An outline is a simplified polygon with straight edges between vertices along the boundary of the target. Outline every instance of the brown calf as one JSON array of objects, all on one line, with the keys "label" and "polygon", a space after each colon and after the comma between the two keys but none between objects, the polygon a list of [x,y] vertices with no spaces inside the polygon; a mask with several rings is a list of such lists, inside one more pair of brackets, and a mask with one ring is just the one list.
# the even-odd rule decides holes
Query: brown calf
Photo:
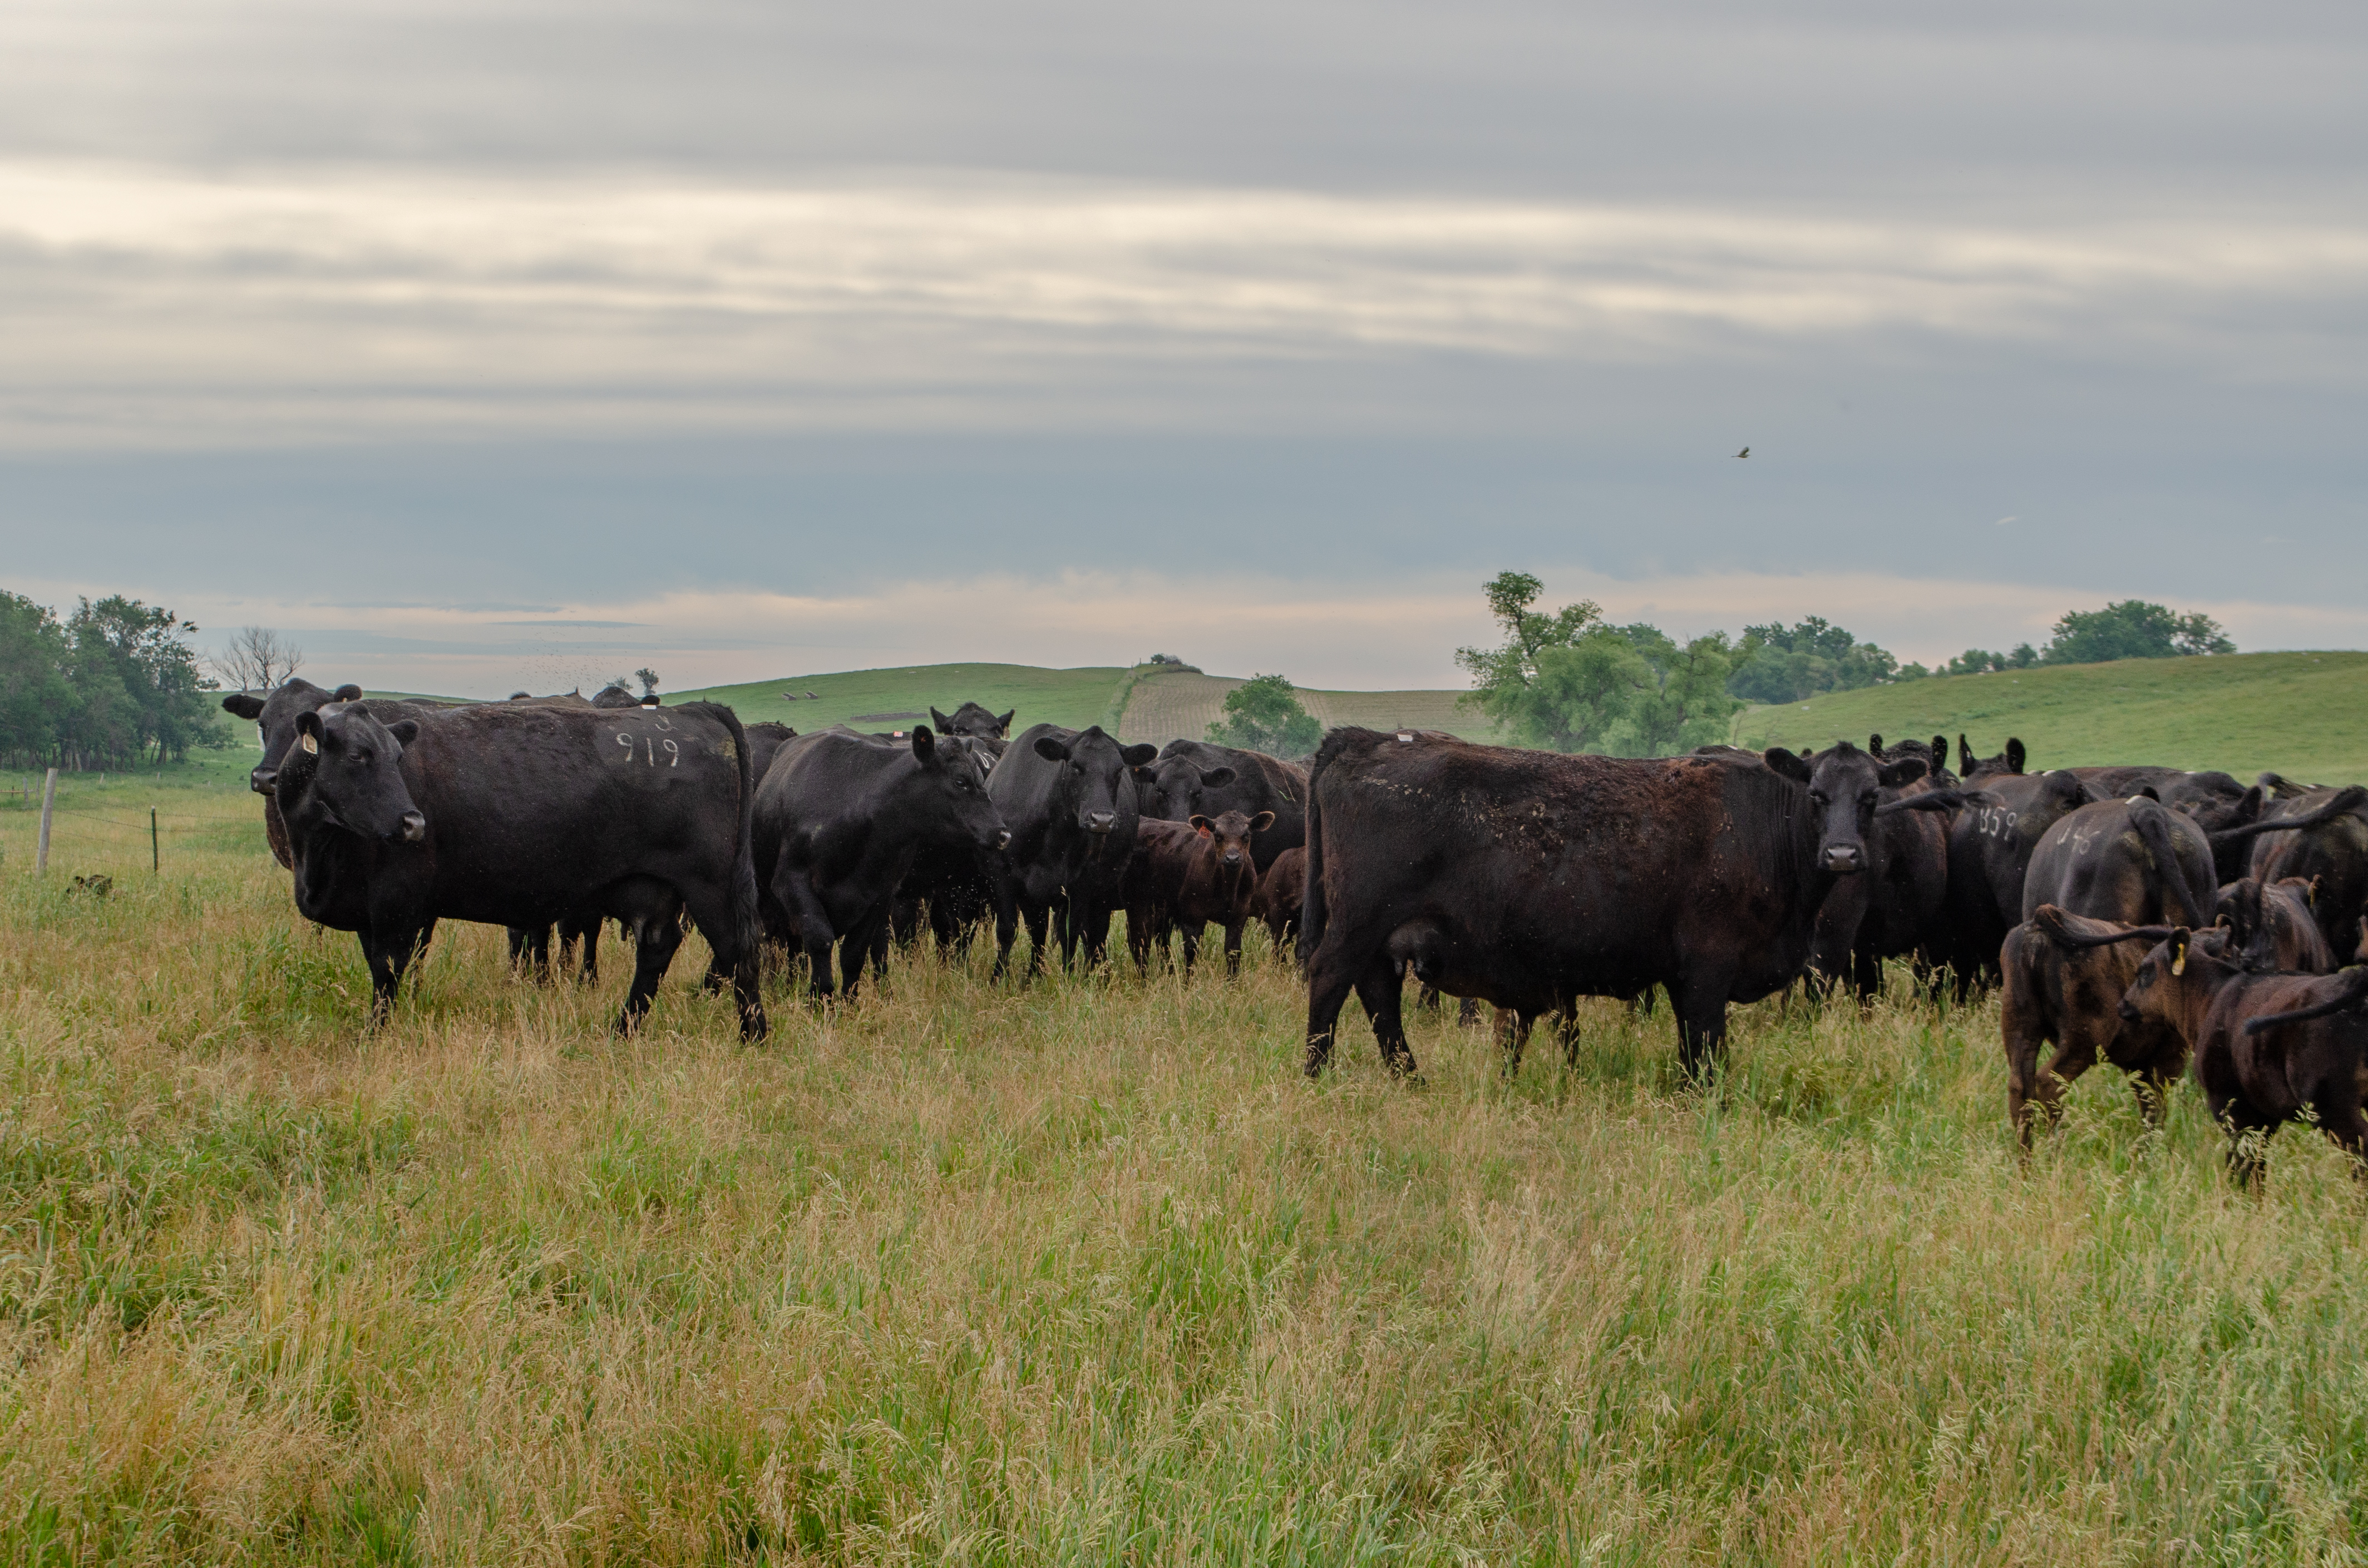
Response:
[{"label": "brown calf", "polygon": [[2256,972],[2327,973],[2336,969],[2339,962],[2314,915],[2317,881],[2290,877],[2268,883],[2248,876],[2227,883],[2217,892],[2215,908],[2217,924],[2233,928],[2244,968]]},{"label": "brown calf", "polygon": [[1186,824],[1145,817],[1138,820],[1136,852],[1121,882],[1129,944],[1140,970],[1147,969],[1148,952],[1156,936],[1165,955],[1168,930],[1181,926],[1188,978],[1194,962],[1203,923],[1219,921],[1224,927],[1228,975],[1238,972],[1243,932],[1258,880],[1250,847],[1251,835],[1272,823],[1273,813],[1261,811],[1255,819],[1235,810],[1212,819],[1196,814]]},{"label": "brown calf", "polygon": [[2353,970],[2331,976],[2251,973],[2243,969],[2230,942],[2214,932],[2193,933],[2178,927],[2143,960],[2121,1006],[2126,1019],[2158,1020],[2179,1030],[2194,1047],[2196,1076],[2214,1117],[2230,1133],[2230,1173],[2251,1186],[2260,1180],[2262,1140],[2283,1123],[2311,1112],[2327,1136],[2358,1159],[2368,1155],[2368,1121],[2361,1108],[2368,1076],[2368,971]]},{"label": "brown calf", "polygon": [[[2002,1034],[2008,1069],[2007,1098],[2009,1119],[2027,1151],[2042,1116],[2051,1127],[2060,1119],[2063,1091],[2101,1058],[2130,1074],[2141,1113],[2150,1125],[2159,1125],[2168,1087],[2187,1064],[2188,1040],[2175,1029],[2155,1022],[2129,1022],[2119,1006],[2148,949],[2161,940],[2169,926],[2135,926],[2075,915],[2049,903],[2009,933],[2002,948]],[[2041,1047],[2051,1042],[2056,1049],[2043,1069],[2040,1064]]]},{"label": "brown calf", "polygon": [[1277,951],[1287,959],[1294,956],[1285,938],[1296,939],[1305,884],[1306,853],[1304,846],[1282,850],[1259,880],[1251,906],[1251,915],[1265,923]]}]

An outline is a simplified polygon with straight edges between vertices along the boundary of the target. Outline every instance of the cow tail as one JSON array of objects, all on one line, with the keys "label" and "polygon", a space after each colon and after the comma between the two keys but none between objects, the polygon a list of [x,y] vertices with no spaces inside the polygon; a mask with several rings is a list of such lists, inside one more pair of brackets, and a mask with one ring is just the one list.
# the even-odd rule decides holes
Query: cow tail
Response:
[{"label": "cow tail", "polygon": [[2248,1038],[2285,1025],[2307,1021],[2351,1009],[2368,1001],[2368,969],[2352,968],[2344,971],[2345,983],[2333,998],[2293,1011],[2254,1017],[2244,1024],[2244,1032]]},{"label": "cow tail", "polygon": [[2211,901],[2199,899],[2189,880],[2173,835],[2166,808],[2152,800],[2140,798],[2131,801],[2131,819],[2154,862],[2166,894],[2166,916],[2194,929],[2212,924]]},{"label": "cow tail", "polygon": [[729,895],[730,915],[736,948],[743,963],[757,964],[762,930],[754,861],[753,808],[755,786],[749,747],[745,730],[732,707],[719,703],[704,702],[684,705],[703,710],[726,728],[733,743],[739,780],[739,818]]},{"label": "cow tail", "polygon": [[1341,750],[1337,741],[1339,730],[1328,733],[1310,762],[1305,787],[1305,863],[1298,937],[1298,958],[1303,973],[1323,937],[1326,920],[1322,824],[1321,789],[1326,770]]}]

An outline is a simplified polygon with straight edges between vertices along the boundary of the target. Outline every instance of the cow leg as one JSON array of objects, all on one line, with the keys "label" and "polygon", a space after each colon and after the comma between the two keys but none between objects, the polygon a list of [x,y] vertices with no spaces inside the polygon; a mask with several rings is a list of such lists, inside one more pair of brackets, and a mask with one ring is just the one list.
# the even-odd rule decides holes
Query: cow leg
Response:
[{"label": "cow leg", "polygon": [[1723,1050],[1725,1032],[1727,997],[1733,983],[1725,971],[1690,973],[1670,987],[1672,1010],[1677,1016],[1682,1069],[1690,1078],[1701,1078]]},{"label": "cow leg", "polygon": [[1238,919],[1227,922],[1224,929],[1224,952],[1228,979],[1238,977],[1241,964],[1245,921]]},{"label": "cow leg", "polygon": [[1010,951],[1015,940],[1019,924],[1019,907],[1017,894],[1008,881],[998,881],[995,890],[996,907],[995,915],[996,955],[990,975],[990,983],[1000,982],[1008,968]]},{"label": "cow leg", "polygon": [[[1309,1079],[1319,1078],[1331,1058],[1338,1016],[1368,956],[1381,952],[1381,943],[1361,939],[1343,923],[1334,923],[1305,958],[1308,1001],[1304,1071]],[[1395,971],[1392,970],[1392,984],[1396,983]]]},{"label": "cow leg", "polygon": [[1418,987],[1416,1006],[1418,1011],[1434,1012],[1440,1008],[1440,994],[1436,986],[1425,983]]},{"label": "cow leg", "polygon": [[1852,953],[1853,978],[1858,999],[1862,1007],[1871,1007],[1880,996],[1884,983],[1882,960],[1872,947],[1861,947]]},{"label": "cow leg", "polygon": [[809,960],[811,971],[810,996],[817,1000],[828,997],[834,991],[832,952],[838,936],[826,907],[804,873],[791,864],[785,852],[779,863],[773,881],[775,895],[786,908],[798,937],[799,945]]},{"label": "cow leg", "polygon": [[1562,1049],[1565,1072],[1575,1070],[1578,1060],[1580,1037],[1577,1010],[1575,1002],[1565,1001],[1559,1011],[1556,1020],[1556,1039]]},{"label": "cow leg", "polygon": [[540,927],[510,926],[506,930],[510,968],[515,974],[530,977],[540,982],[549,979],[551,926],[544,926]]},{"label": "cow leg", "polygon": [[1051,903],[1028,905],[1023,911],[1023,917],[1030,945],[1030,954],[1024,979],[1031,979],[1044,971],[1049,951],[1049,935],[1053,923],[1053,911]]},{"label": "cow leg", "polygon": [[1419,1080],[1416,1062],[1407,1044],[1402,1016],[1402,984],[1395,965],[1384,956],[1378,956],[1356,983],[1355,990],[1372,1022],[1383,1062],[1392,1076]]},{"label": "cow leg", "polygon": [[1464,1028],[1478,1028],[1481,1022],[1481,1010],[1478,997],[1465,996],[1460,1000],[1457,1017],[1458,1026]]},{"label": "cow leg", "polygon": [[2230,1136],[2226,1160],[2229,1176],[2248,1191],[2258,1192],[2263,1182],[2265,1145],[2277,1122],[2248,1108],[2240,1097],[2214,1108],[2216,1117]]},{"label": "cow leg", "polygon": [[2368,1177],[2368,1166],[2363,1166],[2362,1161],[2368,1156],[2368,1116],[2364,1116],[2356,1096],[2339,1095],[2317,1096],[2317,1107],[2320,1112],[2320,1128],[2327,1137],[2352,1157],[2354,1179]]},{"label": "cow leg", "polygon": [[1087,905],[1081,915],[1076,917],[1076,929],[1081,933],[1086,969],[1090,970],[1103,961],[1106,956],[1112,910],[1110,905],[1097,903]]},{"label": "cow leg", "polygon": [[[704,989],[720,992],[722,979],[728,978],[739,1017],[741,1039],[748,1042],[764,1040],[769,1030],[761,998],[762,922],[742,933],[736,944],[726,896],[721,892],[702,892],[686,903],[692,922],[714,953],[707,978],[719,983]],[[587,966],[601,922],[595,919],[586,931]]]},{"label": "cow leg", "polygon": [[1532,1015],[1501,1007],[1496,1010],[1494,1022],[1495,1035],[1504,1059],[1503,1074],[1508,1082],[1517,1077],[1533,1020]]},{"label": "cow leg", "polygon": [[668,887],[645,903],[633,920],[635,945],[635,972],[629,994],[614,1028],[619,1034],[631,1034],[645,1017],[683,936],[680,919],[681,903]]},{"label": "cow leg", "polygon": [[1189,981],[1195,962],[1204,923],[1195,920],[1181,923],[1180,936],[1184,957],[1184,976]]}]

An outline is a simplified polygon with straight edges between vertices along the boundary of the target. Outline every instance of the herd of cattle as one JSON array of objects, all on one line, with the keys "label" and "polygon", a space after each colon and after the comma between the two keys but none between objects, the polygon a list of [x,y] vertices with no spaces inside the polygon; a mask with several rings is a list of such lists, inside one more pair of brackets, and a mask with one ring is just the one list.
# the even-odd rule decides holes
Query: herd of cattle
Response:
[{"label": "herd of cattle", "polygon": [[1056,942],[1064,966],[1100,961],[1118,911],[1138,965],[1180,935],[1188,975],[1208,926],[1222,926],[1229,974],[1253,918],[1305,970],[1307,1074],[1322,1073],[1347,995],[1358,994],[1391,1072],[1414,1073],[1401,1012],[1404,982],[1495,1008],[1510,1073],[1537,1018],[1554,1015],[1570,1050],[1578,997],[1669,998],[1686,1068],[1702,1071],[1722,1047],[1727,1009],[1804,983],[1873,997],[1896,958],[1932,993],[2001,987],[2009,1115],[2027,1144],[2070,1082],[2101,1058],[2130,1073],[2149,1119],[2190,1061],[2242,1172],[2254,1170],[2260,1134],[2306,1113],[2354,1154],[2368,1155],[2368,968],[2338,968],[2368,956],[2368,791],[2146,766],[2026,771],[2022,744],[1979,760],[1961,735],[1953,774],[1944,737],[1798,755],[1714,747],[1665,759],[1568,756],[1474,744],[1439,732],[1334,729],[1305,768],[1259,753],[1179,740],[1161,749],[1044,723],[1010,738],[1012,718],[970,702],[906,735],[747,724],[716,703],[639,704],[621,692],[464,705],[380,699],[298,681],[222,703],[260,728],[268,833],[305,918],[359,936],[380,1017],[439,918],[507,926],[514,962],[547,974],[552,935],[593,973],[601,924],[613,918],[632,936],[636,972],[617,1027],[639,1021],[689,926],[712,950],[707,987],[734,992],[745,1038],[763,1037],[762,952],[803,953],[814,995],[848,994],[926,925],[950,954],[993,917],[999,979],[1024,924],[1032,974]]}]

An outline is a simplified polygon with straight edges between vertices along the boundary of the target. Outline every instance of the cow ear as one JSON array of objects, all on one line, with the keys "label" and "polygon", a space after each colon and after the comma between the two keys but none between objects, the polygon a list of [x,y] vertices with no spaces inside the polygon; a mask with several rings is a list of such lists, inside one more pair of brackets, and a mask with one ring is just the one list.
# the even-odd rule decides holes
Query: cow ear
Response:
[{"label": "cow ear", "polygon": [[1967,737],[1961,732],[1958,741],[1961,772],[1971,773],[1975,769],[1976,759],[1971,749]]},{"label": "cow ear", "polygon": [[1011,722],[1016,716],[1016,709],[1008,710],[996,721],[999,734],[1008,735]]},{"label": "cow ear", "polygon": [[1228,766],[1223,766],[1204,771],[1200,774],[1201,785],[1211,789],[1221,789],[1233,783],[1236,777],[1235,769]]},{"label": "cow ear", "polygon": [[419,723],[416,720],[405,719],[397,722],[387,726],[388,731],[400,745],[407,746],[416,742],[419,732]]},{"label": "cow ear", "polygon": [[1034,744],[1034,750],[1038,756],[1047,761],[1058,762],[1069,759],[1071,747],[1067,744],[1050,734],[1038,737]]},{"label": "cow ear", "polygon": [[2019,739],[2010,737],[2007,744],[2006,752],[2009,771],[2017,775],[2022,774],[2025,770],[2026,753],[2023,744]]},{"label": "cow ear", "polygon": [[1254,832],[1263,831],[1272,826],[1276,819],[1275,813],[1271,810],[1260,812],[1252,821],[1251,829]]},{"label": "cow ear", "polygon": [[1158,756],[1158,748],[1147,743],[1137,744],[1124,748],[1121,754],[1122,760],[1130,767],[1140,767],[1156,760]]},{"label": "cow ear", "polygon": [[1923,777],[1927,770],[1926,764],[1919,758],[1910,756],[1884,766],[1878,772],[1879,784],[1887,788],[1897,788]]},{"label": "cow ear", "polygon": [[1212,836],[1212,827],[1209,818],[1203,815],[1196,814],[1188,819],[1189,824],[1200,836],[1204,838]]},{"label": "cow ear", "polygon": [[2305,893],[2305,906],[2316,913],[2317,899],[2323,876],[2323,873],[2311,878]]},{"label": "cow ear", "polygon": [[1812,777],[1812,770],[1807,761],[1782,746],[1769,748],[1763,755],[1763,761],[1770,770],[1793,780],[1806,785]]},{"label": "cow ear", "polygon": [[339,686],[332,694],[332,699],[340,702],[360,700],[363,695],[362,689],[357,685],[349,683]]},{"label": "cow ear", "polygon": [[936,742],[928,726],[916,724],[910,733],[910,742],[913,754],[917,760],[925,765],[931,763],[936,756]]},{"label": "cow ear", "polygon": [[1878,733],[1871,733],[1868,739],[1867,748],[1870,754],[1880,756],[1884,749],[1882,735]]},{"label": "cow ear", "polygon": [[951,729],[951,720],[932,705],[929,710],[930,718],[940,731],[947,731]]},{"label": "cow ear", "polygon": [[1946,736],[1940,734],[1936,734],[1931,738],[1930,748],[1933,759],[1933,765],[1936,769],[1946,767],[1948,755],[1948,747]]},{"label": "cow ear", "polygon": [[240,692],[227,695],[221,700],[223,710],[240,718],[251,721],[259,719],[265,705],[263,699],[247,693]]},{"label": "cow ear", "polygon": [[305,753],[318,755],[325,731],[318,712],[309,710],[299,714],[296,722],[298,733],[298,748]]}]

